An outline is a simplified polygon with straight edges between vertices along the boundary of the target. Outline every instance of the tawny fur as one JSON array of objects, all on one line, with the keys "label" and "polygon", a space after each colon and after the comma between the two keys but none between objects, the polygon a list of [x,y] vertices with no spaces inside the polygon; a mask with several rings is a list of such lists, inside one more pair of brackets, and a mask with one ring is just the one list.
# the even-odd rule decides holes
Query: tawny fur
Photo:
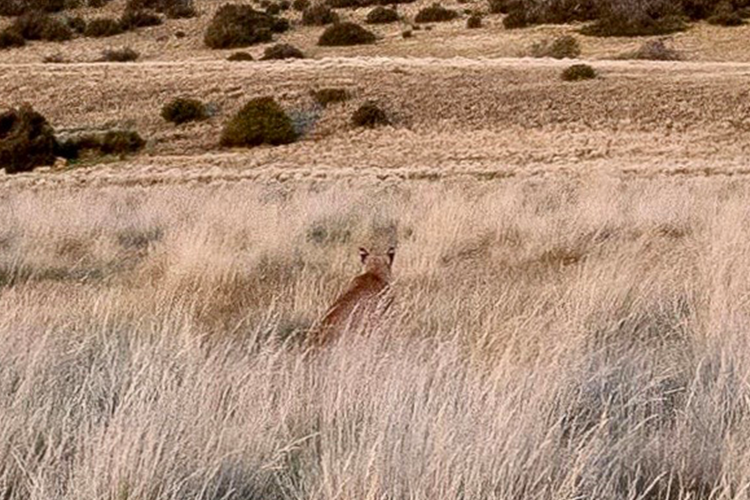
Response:
[{"label": "tawny fur", "polygon": [[323,346],[329,344],[338,338],[342,332],[348,329],[356,329],[367,323],[371,323],[384,313],[392,300],[390,293],[391,269],[395,253],[393,247],[384,255],[373,255],[364,249],[360,249],[360,256],[364,267],[363,273],[355,277],[347,288],[334,302],[312,333],[310,342],[315,346]]}]

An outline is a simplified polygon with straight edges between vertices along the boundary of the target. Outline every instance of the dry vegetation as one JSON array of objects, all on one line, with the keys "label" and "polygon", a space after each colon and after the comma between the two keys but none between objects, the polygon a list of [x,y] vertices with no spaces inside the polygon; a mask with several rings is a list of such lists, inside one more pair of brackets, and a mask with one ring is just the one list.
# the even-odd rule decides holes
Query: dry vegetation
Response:
[{"label": "dry vegetation", "polygon": [[[70,10],[70,41],[16,41],[10,29],[0,42],[0,112],[28,103],[48,120],[67,159],[32,172],[0,176],[0,500],[374,500],[495,499],[730,500],[750,497],[750,359],[746,332],[750,319],[750,125],[748,25],[729,28],[700,21],[666,38],[596,38],[581,34],[582,23],[508,30],[486,0],[441,1],[457,18],[414,27],[415,16],[433,0],[397,4],[387,23],[366,24],[368,44],[349,47],[317,45],[333,16],[306,1],[264,3],[292,28],[257,34],[268,43],[216,51],[205,47],[206,28],[224,0],[195,1],[197,17],[174,19],[162,7],[154,27],[144,12],[125,17],[134,30],[104,38],[81,38],[78,28],[93,18],[123,19],[124,0]],[[352,331],[330,349],[312,354],[303,347],[307,333],[358,270],[357,247],[387,248],[397,246],[393,284],[396,300],[384,321],[369,331]],[[238,111],[259,102],[274,112],[264,129],[249,111],[228,141],[226,125]],[[747,12],[741,0],[717,10],[710,23],[736,24]],[[522,0],[532,24],[566,0]],[[336,10],[339,22],[363,24],[374,6]],[[564,83],[562,70],[589,64],[597,78]],[[125,50],[137,58],[128,64],[96,61]],[[615,21],[654,1],[623,2]],[[294,47],[305,59],[259,60]],[[106,144],[137,145],[121,155]],[[225,61],[241,49],[244,62]],[[14,21],[0,17],[0,31]]]},{"label": "dry vegetation", "polygon": [[[268,498],[543,498],[743,498],[748,484],[748,314],[750,190],[745,182],[719,179],[627,181],[595,176],[490,182],[351,184],[216,184],[198,188],[166,187],[6,190],[0,202],[0,345],[0,488],[5,499]],[[394,284],[398,299],[390,319],[368,335],[352,334],[321,357],[304,357],[297,341],[358,269],[357,244],[398,245]]]}]

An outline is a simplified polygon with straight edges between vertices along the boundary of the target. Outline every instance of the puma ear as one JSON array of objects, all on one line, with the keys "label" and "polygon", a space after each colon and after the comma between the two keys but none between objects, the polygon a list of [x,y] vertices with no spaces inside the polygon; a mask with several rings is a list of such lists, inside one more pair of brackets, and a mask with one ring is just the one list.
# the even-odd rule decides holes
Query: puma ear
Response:
[{"label": "puma ear", "polygon": [[396,251],[395,247],[390,247],[387,252],[387,256],[389,260],[389,264],[392,264],[394,260],[395,256],[395,251]]},{"label": "puma ear", "polygon": [[363,247],[360,247],[359,249],[359,253],[360,259],[363,264],[365,263],[365,261],[369,255],[369,251]]}]

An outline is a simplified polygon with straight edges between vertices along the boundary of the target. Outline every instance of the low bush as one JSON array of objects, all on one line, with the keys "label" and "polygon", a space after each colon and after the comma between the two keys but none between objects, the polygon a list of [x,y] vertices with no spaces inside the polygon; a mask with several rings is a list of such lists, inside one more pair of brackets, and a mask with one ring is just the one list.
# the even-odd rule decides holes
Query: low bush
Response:
[{"label": "low bush", "polygon": [[135,153],[139,151],[145,146],[145,142],[138,133],[134,131],[113,130],[100,134],[86,134],[71,138],[59,144],[57,148],[57,154],[67,159],[75,159],[79,158],[86,153],[96,155],[115,155],[122,156]]},{"label": "low bush", "polygon": [[214,49],[223,49],[249,46],[254,44],[272,41],[273,33],[279,33],[285,31],[290,27],[286,19],[280,18],[258,11],[247,5],[228,4],[223,6],[216,12],[207,29],[203,40],[207,46]]},{"label": "low bush", "polygon": [[710,24],[722,26],[739,26],[745,23],[744,22],[739,13],[734,8],[731,3],[727,1],[723,1],[717,5],[711,16],[707,18],[707,22]]},{"label": "low bush", "polygon": [[445,22],[450,21],[458,17],[459,14],[456,11],[444,8],[439,4],[436,3],[420,10],[416,15],[414,19],[416,23],[422,23]]},{"label": "low bush", "polygon": [[21,47],[25,45],[25,40],[23,36],[16,30],[11,27],[9,27],[0,31],[0,49],[6,49],[18,47]]},{"label": "low bush", "polygon": [[123,48],[121,49],[108,49],[102,52],[102,56],[99,60],[99,62],[134,62],[139,58],[140,54],[136,51],[130,48]]},{"label": "low bush", "polygon": [[467,19],[467,29],[478,29],[482,27],[482,17],[480,14],[474,13]]},{"label": "low bush", "polygon": [[292,3],[292,8],[295,10],[302,12],[308,8],[309,8],[310,4],[310,0],[294,0]]},{"label": "low bush", "polygon": [[365,22],[369,24],[384,24],[396,22],[399,20],[399,15],[394,9],[388,8],[382,6],[378,6],[371,10],[366,17]]},{"label": "low bush", "polygon": [[671,33],[686,29],[683,12],[680,5],[673,0],[644,0],[640,2],[623,2],[616,0],[601,0],[605,2],[599,7],[597,19],[593,22],[581,29],[581,33],[593,36],[651,36]]},{"label": "low bush", "polygon": [[98,38],[109,37],[121,34],[123,30],[119,22],[110,18],[97,18],[89,21],[87,24],[83,34],[87,37]]},{"label": "low bush", "polygon": [[662,61],[667,61],[680,60],[681,58],[678,52],[668,47],[664,41],[659,39],[660,40],[650,40],[642,44],[637,50],[620,55],[617,59],[657,60]]},{"label": "low bush", "polygon": [[92,8],[100,8],[105,6],[110,0],[88,0],[87,5]]},{"label": "low bush", "polygon": [[53,129],[42,115],[33,110],[30,105],[24,105],[17,109],[12,109],[0,114],[0,166],[3,166],[8,174],[31,171],[36,167],[54,164],[58,144],[55,138]]},{"label": "low bush", "polygon": [[272,97],[259,97],[251,100],[236,113],[224,127],[220,142],[223,147],[253,147],[263,144],[278,145],[291,143],[297,139],[297,135],[295,131],[291,120],[278,103]]},{"label": "low bush", "polygon": [[12,29],[28,40],[62,41],[71,40],[73,33],[71,28],[61,20],[43,12],[28,12],[18,17],[12,25]]},{"label": "low bush", "polygon": [[251,54],[250,54],[246,52],[236,52],[227,57],[228,62],[229,61],[235,62],[250,61],[254,61],[254,59]]},{"label": "low bush", "polygon": [[332,9],[325,5],[321,4],[317,4],[304,9],[301,21],[303,25],[312,26],[321,26],[336,23],[339,21],[339,17]]},{"label": "low bush", "polygon": [[126,4],[126,10],[138,11],[148,9],[165,14],[169,18],[187,18],[194,17],[196,14],[193,4],[193,0],[128,0]]},{"label": "low bush", "polygon": [[573,35],[563,35],[551,40],[546,40],[534,44],[531,48],[531,55],[538,58],[545,57],[556,58],[554,59],[577,58],[581,53],[581,49],[578,41]]},{"label": "low bush", "polygon": [[561,77],[564,81],[578,81],[592,79],[596,78],[597,75],[595,70],[590,65],[584,64],[576,64],[567,68],[562,72]]},{"label": "low bush", "polygon": [[323,46],[348,46],[364,44],[370,44],[376,42],[376,36],[371,32],[354,23],[348,22],[331,25],[327,28],[319,38],[318,45]]},{"label": "low bush", "polygon": [[363,127],[372,128],[383,125],[388,125],[390,122],[385,112],[373,101],[367,101],[358,108],[353,114],[351,120],[353,125],[357,127]]},{"label": "low bush", "polygon": [[270,15],[277,15],[281,12],[281,8],[279,4],[275,3],[271,3],[265,8],[265,12]]},{"label": "low bush", "polygon": [[86,22],[83,18],[79,16],[69,17],[66,20],[67,24],[73,32],[79,34],[83,34],[86,28]]},{"label": "low bush", "polygon": [[296,59],[304,59],[305,57],[302,51],[289,44],[281,43],[270,46],[265,49],[264,54],[261,58],[261,60],[273,60]]},{"label": "low bush", "polygon": [[517,0],[489,0],[489,12],[492,14],[507,14],[510,12],[512,4]]},{"label": "low bush", "polygon": [[133,30],[139,28],[161,25],[164,21],[157,14],[144,10],[135,10],[127,9],[120,18],[120,25],[123,31]]},{"label": "low bush", "polygon": [[328,105],[347,101],[351,98],[351,94],[346,89],[338,88],[325,88],[317,90],[312,90],[311,95],[315,102],[322,107],[327,107]]},{"label": "low bush", "polygon": [[173,123],[178,125],[194,121],[199,121],[208,118],[208,113],[204,104],[196,99],[184,98],[176,98],[163,106],[161,110],[161,117],[168,122]]},{"label": "low bush", "polygon": [[0,3],[0,16],[6,16],[13,17],[22,15],[28,13],[49,13],[60,12],[66,8],[66,0],[2,0]]},{"label": "low bush", "polygon": [[408,30],[404,30],[402,33],[402,38],[405,39],[412,38],[413,36],[413,31],[409,29]]}]

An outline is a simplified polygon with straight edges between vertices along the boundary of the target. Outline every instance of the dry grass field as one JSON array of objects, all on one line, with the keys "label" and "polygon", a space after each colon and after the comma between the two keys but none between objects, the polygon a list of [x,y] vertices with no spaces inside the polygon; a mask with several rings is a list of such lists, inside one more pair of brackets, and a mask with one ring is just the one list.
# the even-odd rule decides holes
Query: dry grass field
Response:
[{"label": "dry grass field", "polygon": [[[0,51],[0,110],[29,102],[63,135],[117,128],[137,130],[148,143],[136,156],[84,159],[10,176],[0,171],[0,500],[521,500],[722,500],[750,498],[750,154],[750,27],[722,28],[701,23],[668,38],[683,60],[669,62],[616,60],[646,39],[579,37],[583,58],[600,76],[586,82],[564,83],[559,74],[573,61],[527,58],[531,44],[578,29],[574,26],[541,26],[509,32],[497,16],[487,16],[480,30],[465,29],[466,16],[401,39],[406,23],[373,28],[382,38],[371,47],[316,47],[321,28],[298,26],[277,38],[303,49],[309,60],[229,63],[230,50],[208,50],[201,37],[219,0],[198,2],[199,16],[104,39],[79,39]],[[305,347],[306,335],[359,269],[357,247],[396,248],[392,309],[375,327],[347,332],[338,343],[314,354]],[[233,150],[218,146],[223,125],[249,98],[272,95],[305,133],[299,141],[283,146]],[[159,117],[162,106],[177,95],[207,102],[214,115],[207,120],[175,127]],[[362,130],[349,124],[353,110],[372,99],[388,111],[392,125]],[[142,53],[136,63],[94,63],[104,49],[127,45]],[[314,104],[311,89],[347,88],[352,100],[324,108]],[[87,17],[122,11],[120,0],[101,9],[77,11]],[[68,62],[46,65],[41,59],[59,52]],[[398,7],[408,17],[429,1]],[[361,22],[369,8],[342,14]],[[461,11],[484,4],[444,2]],[[248,48],[256,58],[266,45]]]}]

